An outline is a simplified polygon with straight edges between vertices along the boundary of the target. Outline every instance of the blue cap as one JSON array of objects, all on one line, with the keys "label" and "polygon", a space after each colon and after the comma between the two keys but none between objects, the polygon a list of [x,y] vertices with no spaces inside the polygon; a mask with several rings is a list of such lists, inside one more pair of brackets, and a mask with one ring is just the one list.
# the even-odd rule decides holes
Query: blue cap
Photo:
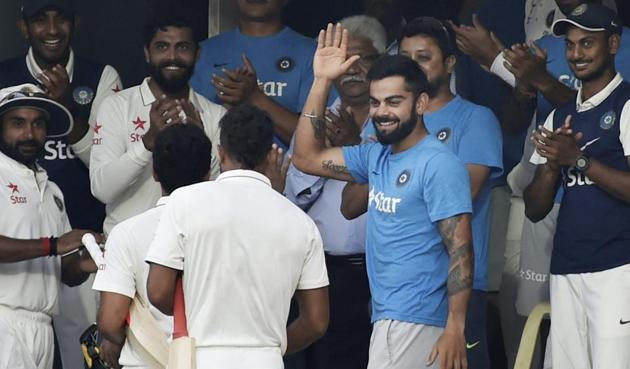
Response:
[{"label": "blue cap", "polygon": [[559,19],[554,22],[552,26],[552,31],[555,36],[560,36],[565,35],[570,25],[587,31],[596,32],[610,31],[611,33],[622,34],[622,25],[615,11],[603,5],[596,3],[585,3],[578,6],[568,15],[566,19]]}]

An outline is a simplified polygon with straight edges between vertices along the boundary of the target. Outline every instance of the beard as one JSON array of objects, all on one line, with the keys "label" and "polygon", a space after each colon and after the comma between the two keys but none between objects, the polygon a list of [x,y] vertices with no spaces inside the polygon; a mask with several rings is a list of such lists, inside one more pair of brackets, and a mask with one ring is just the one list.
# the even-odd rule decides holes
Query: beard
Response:
[{"label": "beard", "polygon": [[[152,63],[148,63],[148,71],[150,76],[160,87],[165,92],[171,94],[178,93],[183,89],[188,87],[188,83],[194,71],[194,66],[185,64],[180,61],[169,61],[157,65]],[[163,75],[162,69],[169,66],[176,66],[184,69],[183,74],[179,77],[172,77],[168,78]]]},{"label": "beard", "polygon": [[[32,166],[41,155],[43,151],[43,145],[35,140],[19,141],[12,145],[7,143],[3,140],[0,140],[0,151],[4,154],[20,163],[21,163],[27,166]],[[29,154],[25,155],[20,150],[21,147],[25,147],[29,146],[37,148],[33,152],[33,154]]]},{"label": "beard", "polygon": [[[409,119],[400,123],[400,119],[394,120],[389,117],[381,117],[375,116],[371,119],[374,126],[376,132],[376,136],[379,142],[383,145],[390,145],[398,143],[408,136],[412,132],[414,128],[417,123],[417,117],[411,112]],[[387,122],[390,121],[398,121],[394,124],[399,124],[399,126],[394,130],[388,133],[383,132],[378,129],[379,126],[378,123],[383,122]]]}]

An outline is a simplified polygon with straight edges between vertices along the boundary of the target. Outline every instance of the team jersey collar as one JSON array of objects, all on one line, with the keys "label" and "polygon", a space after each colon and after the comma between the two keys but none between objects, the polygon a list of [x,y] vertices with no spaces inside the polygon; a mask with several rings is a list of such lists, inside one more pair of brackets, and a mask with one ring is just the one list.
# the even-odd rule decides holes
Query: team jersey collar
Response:
[{"label": "team jersey collar", "polygon": [[601,104],[621,83],[624,80],[618,72],[615,77],[611,80],[607,86],[587,100],[582,102],[582,88],[580,87],[577,94],[576,104],[576,108],[577,112],[583,112],[594,108]]},{"label": "team jersey collar", "polygon": [[[0,165],[4,167],[13,171],[20,172],[27,172],[31,175],[34,171],[27,166],[21,163],[6,155],[2,152],[0,152]],[[36,172],[44,172],[44,169],[36,162]]]},{"label": "team jersey collar", "polygon": [[262,182],[270,187],[271,187],[271,183],[269,179],[264,175],[258,172],[252,170],[236,169],[234,170],[230,170],[222,173],[217,177],[216,181],[220,181],[225,180],[241,178],[254,180]]},{"label": "team jersey collar", "polygon": [[162,206],[167,204],[169,199],[169,196],[163,196],[159,198],[156,204],[156,207]]},{"label": "team jersey collar", "polygon": [[[35,60],[31,46],[28,51],[26,58],[26,64],[29,71],[32,76],[37,80],[39,80],[38,76],[44,71],[40,67]],[[71,47],[70,52],[68,62],[65,67],[70,81],[71,83],[73,79],[74,64],[75,62],[74,53]]]},{"label": "team jersey collar", "polygon": [[[148,83],[151,77],[146,77],[143,81],[140,86],[140,93],[142,100],[144,106],[148,106],[157,100],[153,94],[150,88]],[[194,94],[192,89],[189,88],[189,100],[195,107],[199,106],[196,98]]]}]

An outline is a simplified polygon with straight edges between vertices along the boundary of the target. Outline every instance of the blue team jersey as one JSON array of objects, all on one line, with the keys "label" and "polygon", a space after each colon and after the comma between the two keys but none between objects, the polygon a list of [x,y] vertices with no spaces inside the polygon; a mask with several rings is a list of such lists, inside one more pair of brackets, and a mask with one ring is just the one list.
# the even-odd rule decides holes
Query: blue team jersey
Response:
[{"label": "blue team jersey", "polygon": [[[247,55],[256,70],[259,84],[266,95],[271,97],[281,105],[293,112],[301,112],[313,80],[312,73],[312,63],[316,42],[285,27],[282,31],[268,37],[255,37],[242,34],[239,29],[217,35],[201,43],[201,54],[190,82],[192,88],[197,92],[216,103],[221,103],[211,82],[213,74],[224,76],[223,69],[232,70],[243,65],[241,54]],[[281,144],[286,148],[287,142],[276,142]]]},{"label": "blue team jersey", "polygon": [[[565,52],[565,37],[555,37],[551,35],[547,35],[536,41],[541,48],[547,50],[547,71],[558,80],[570,88],[576,90],[580,87],[581,83],[575,76],[570,68],[566,59]],[[630,80],[630,29],[624,26],[621,40],[621,44],[615,59],[616,70],[620,73],[625,80]],[[537,97],[537,120],[541,125],[554,108],[552,104],[544,98],[543,94],[539,93]]]},{"label": "blue team jersey", "polygon": [[369,183],[369,196],[366,245],[367,270],[372,294],[372,321],[390,319],[444,327],[447,315],[447,294],[446,287],[449,258],[438,229],[438,221],[460,214],[472,212],[469,177],[465,167],[449,149],[432,136],[427,136],[411,148],[399,153],[392,153],[390,146],[384,146],[379,143],[372,143],[342,148],[345,162],[356,183]]},{"label": "blue team jersey", "polygon": [[[598,272],[630,263],[630,204],[616,198],[573,167],[562,167],[562,174],[564,193],[559,211],[552,253],[550,271],[554,274],[566,274]],[[571,125],[574,132],[582,132],[582,137],[577,144],[587,156],[610,168],[627,173],[630,168],[621,138],[622,111],[630,99],[630,83],[621,80],[619,85],[603,101],[593,108],[578,112],[574,101],[562,105],[555,110],[553,117],[553,129],[561,127],[567,115],[572,115]]]},{"label": "blue team jersey", "polygon": [[[565,55],[566,46],[564,37],[556,37],[552,35],[547,35],[536,41],[539,47],[547,51],[547,71],[554,77],[569,88],[576,90],[581,86],[581,82],[576,77],[570,68]],[[621,39],[621,44],[615,59],[616,69],[626,81],[630,79],[630,29],[624,26]],[[547,99],[545,99],[542,93],[538,93],[537,98],[536,119],[538,124],[543,124],[548,115],[550,114],[554,107]],[[561,187],[555,197],[555,203],[560,203],[563,195],[563,188]]]},{"label": "blue team jersey", "polygon": [[482,106],[474,104],[457,96],[438,111],[424,114],[424,123],[429,132],[450,148],[465,165],[473,164],[485,166],[490,168],[490,174],[473,203],[473,216],[472,220],[473,240],[475,259],[475,270],[473,288],[486,291],[488,286],[487,271],[487,253],[490,229],[490,204],[491,182],[502,175],[502,136],[499,123],[492,111]]}]

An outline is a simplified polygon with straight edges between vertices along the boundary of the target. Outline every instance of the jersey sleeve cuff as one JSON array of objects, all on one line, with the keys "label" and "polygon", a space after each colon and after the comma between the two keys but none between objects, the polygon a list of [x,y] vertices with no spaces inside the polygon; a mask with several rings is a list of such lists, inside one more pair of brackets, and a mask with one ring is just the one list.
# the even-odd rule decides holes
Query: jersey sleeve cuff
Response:
[{"label": "jersey sleeve cuff", "polygon": [[152,157],[152,152],[146,149],[142,140],[139,140],[132,145],[129,151],[129,155],[130,159],[139,165],[143,166],[149,163]]}]

